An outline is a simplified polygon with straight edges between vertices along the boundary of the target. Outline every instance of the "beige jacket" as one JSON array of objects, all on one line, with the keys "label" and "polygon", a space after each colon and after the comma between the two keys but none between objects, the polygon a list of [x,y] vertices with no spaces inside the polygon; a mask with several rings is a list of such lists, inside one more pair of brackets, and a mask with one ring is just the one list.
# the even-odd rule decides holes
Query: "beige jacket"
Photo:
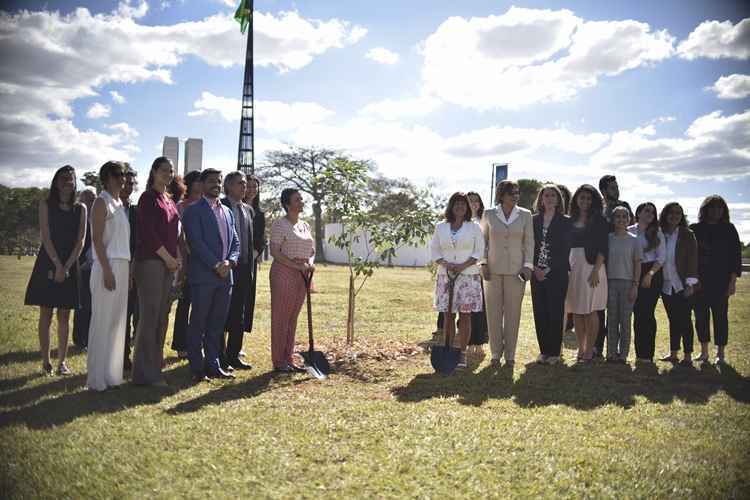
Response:
[{"label": "beige jacket", "polygon": [[532,214],[529,210],[516,206],[507,221],[500,207],[485,210],[480,225],[485,241],[484,256],[483,263],[489,266],[489,270],[492,275],[517,275],[524,266],[533,269],[534,239]]}]

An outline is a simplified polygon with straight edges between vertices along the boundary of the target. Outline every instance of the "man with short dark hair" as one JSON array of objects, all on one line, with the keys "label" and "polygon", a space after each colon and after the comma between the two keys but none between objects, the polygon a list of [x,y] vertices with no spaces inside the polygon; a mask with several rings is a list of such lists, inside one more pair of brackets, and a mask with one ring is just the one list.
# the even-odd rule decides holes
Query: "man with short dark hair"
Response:
[{"label": "man with short dark hair", "polygon": [[233,281],[233,270],[237,265],[240,255],[240,244],[235,228],[234,217],[231,210],[221,203],[219,199],[222,178],[220,170],[207,169],[200,173],[205,192],[203,198],[186,208],[183,214],[183,222],[191,254],[188,265],[188,281],[191,288],[192,309],[189,322],[186,342],[190,366],[194,383],[213,378],[234,378],[233,374],[221,367],[220,356],[224,328],[229,310]]},{"label": "man with short dark hair", "polygon": [[253,225],[251,209],[243,200],[246,192],[247,182],[244,174],[238,170],[227,174],[224,180],[224,197],[221,202],[233,212],[235,227],[240,243],[240,252],[237,266],[234,270],[234,282],[231,301],[225,329],[228,333],[228,339],[223,350],[223,364],[238,369],[251,369],[252,365],[242,360],[239,355],[244,337],[247,297],[254,267],[253,249]]},{"label": "man with short dark hair", "polygon": [[90,280],[93,262],[93,251],[91,243],[91,231],[90,216],[93,204],[97,196],[96,188],[92,186],[86,186],[79,194],[79,201],[87,207],[88,218],[86,222],[86,229],[84,243],[81,253],[78,259],[78,264],[80,275],[80,306],[74,311],[73,343],[82,351],[87,350],[88,344],[88,337],[92,313],[91,306],[91,302]]},{"label": "man with short dark hair", "polygon": [[[124,186],[120,192],[120,197],[128,217],[130,228],[130,245],[131,255],[135,255],[136,239],[136,230],[137,226],[136,221],[137,206],[132,203],[130,198],[134,190],[137,186],[137,172],[126,163],[125,181]],[[138,311],[136,286],[134,285],[133,278],[132,267],[131,267],[126,320],[126,331],[124,353],[124,370],[129,371],[132,367],[132,363],[130,357],[132,342],[132,333],[136,329],[138,321]],[[131,266],[134,261],[134,258],[131,262]]]}]

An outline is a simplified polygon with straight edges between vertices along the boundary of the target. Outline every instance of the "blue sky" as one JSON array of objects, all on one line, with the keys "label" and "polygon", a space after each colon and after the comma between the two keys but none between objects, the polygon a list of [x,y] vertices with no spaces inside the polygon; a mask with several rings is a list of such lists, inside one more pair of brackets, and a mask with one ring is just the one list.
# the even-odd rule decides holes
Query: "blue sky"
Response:
[{"label": "blue sky", "polygon": [[[418,183],[433,182],[442,191],[474,189],[487,194],[490,164],[494,161],[511,162],[510,176],[563,182],[573,187],[610,172],[619,176],[623,198],[631,202],[680,200],[693,218],[701,197],[716,192],[726,197],[744,240],[750,239],[750,8],[747,3],[727,1],[500,2],[382,1],[377,2],[256,0],[256,144],[259,154],[287,143],[331,146],[375,161],[382,174],[408,177]],[[81,171],[92,170],[111,158],[129,160],[145,175],[165,135],[204,138],[204,164],[227,170],[235,167],[244,40],[231,16],[236,6],[221,0],[132,1],[128,2],[6,2],[0,21],[1,50],[0,99],[5,113],[0,118],[0,184],[45,185],[56,167],[69,162]]]}]

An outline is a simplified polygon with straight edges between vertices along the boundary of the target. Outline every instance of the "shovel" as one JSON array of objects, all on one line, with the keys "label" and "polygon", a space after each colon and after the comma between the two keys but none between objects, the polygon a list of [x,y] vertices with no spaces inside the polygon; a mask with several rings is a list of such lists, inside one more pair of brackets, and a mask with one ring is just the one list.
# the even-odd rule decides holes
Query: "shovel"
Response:
[{"label": "shovel", "polygon": [[325,356],[322,352],[314,350],[314,346],[311,305],[311,294],[310,290],[313,272],[310,272],[308,277],[303,271],[302,274],[306,287],[307,311],[309,341],[309,350],[300,352],[304,360],[306,371],[313,377],[320,380],[326,379],[330,371],[330,366]]},{"label": "shovel", "polygon": [[[458,364],[460,356],[460,350],[451,346],[452,340],[455,335],[455,330],[453,336],[449,335],[446,327],[445,340],[445,344],[441,346],[433,346],[431,350],[431,363],[436,372],[446,375],[450,375],[456,368]],[[449,271],[447,275],[448,281],[448,288],[449,298],[445,324],[448,325],[448,316],[452,311],[454,287],[458,274],[451,274]]]}]

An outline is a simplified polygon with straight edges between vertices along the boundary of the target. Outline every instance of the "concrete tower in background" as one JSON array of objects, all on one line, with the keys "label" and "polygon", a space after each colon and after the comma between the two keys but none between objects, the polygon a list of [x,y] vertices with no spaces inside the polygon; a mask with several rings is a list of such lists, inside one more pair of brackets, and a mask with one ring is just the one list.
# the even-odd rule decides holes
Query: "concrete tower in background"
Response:
[{"label": "concrete tower in background", "polygon": [[202,171],[202,158],[203,140],[198,138],[189,138],[185,144],[185,164],[184,175],[192,171]]},{"label": "concrete tower in background", "polygon": [[177,137],[173,137],[165,136],[163,142],[162,156],[164,156],[168,158],[172,161],[175,172],[179,172],[179,140]]}]

